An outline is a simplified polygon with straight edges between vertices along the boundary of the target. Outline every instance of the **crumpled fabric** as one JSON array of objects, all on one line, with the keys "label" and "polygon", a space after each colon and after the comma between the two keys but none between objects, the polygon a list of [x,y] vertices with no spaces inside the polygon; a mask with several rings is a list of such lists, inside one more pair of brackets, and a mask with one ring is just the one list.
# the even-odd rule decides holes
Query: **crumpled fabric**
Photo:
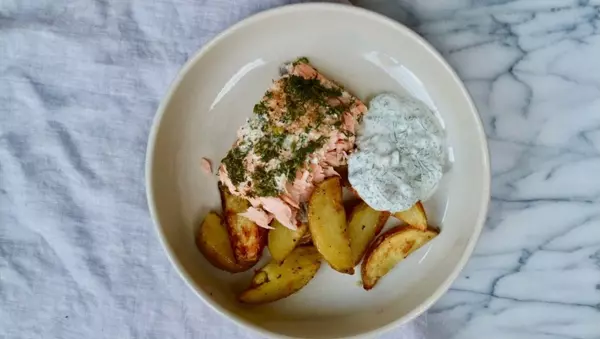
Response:
[{"label": "crumpled fabric", "polygon": [[[168,261],[157,239],[147,208],[144,183],[144,161],[148,132],[159,101],[182,64],[215,35],[237,21],[259,11],[295,1],[281,0],[80,0],[5,0],[0,2],[0,338],[179,338],[260,338],[212,311],[183,282]],[[387,334],[385,338],[419,338],[424,332],[425,318]]]}]

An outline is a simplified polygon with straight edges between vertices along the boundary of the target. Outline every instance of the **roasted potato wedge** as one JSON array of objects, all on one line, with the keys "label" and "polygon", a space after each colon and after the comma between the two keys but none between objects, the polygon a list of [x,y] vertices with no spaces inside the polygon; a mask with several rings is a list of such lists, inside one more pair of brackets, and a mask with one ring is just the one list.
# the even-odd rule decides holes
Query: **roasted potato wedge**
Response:
[{"label": "roasted potato wedge", "polygon": [[409,226],[398,226],[382,234],[369,248],[365,256],[362,266],[361,272],[364,290],[369,290],[373,288],[380,278],[389,272],[398,263],[439,234],[436,231],[430,230],[423,231]]},{"label": "roasted potato wedge", "polygon": [[385,211],[376,211],[365,203],[362,201],[353,208],[349,218],[348,229],[348,233],[350,240],[350,244],[352,255],[352,260],[355,266],[359,263],[372,240],[378,235],[391,214]]},{"label": "roasted potato wedge", "polygon": [[250,206],[248,201],[230,193],[226,186],[220,185],[219,187],[221,194],[224,215],[235,259],[237,263],[243,266],[254,265],[260,258],[267,241],[267,230],[255,224],[256,223],[238,214],[245,212]]},{"label": "roasted potato wedge", "polygon": [[314,245],[333,269],[343,273],[354,274],[354,266],[347,229],[346,219],[346,215],[342,201],[342,190],[339,177],[332,177],[318,184],[315,189],[309,200],[308,213],[308,222]]},{"label": "roasted potato wedge", "polygon": [[205,218],[202,223],[196,234],[196,244],[199,250],[212,265],[220,269],[233,273],[241,272],[250,268],[252,266],[243,266],[238,264],[235,259],[233,253],[226,227],[223,223],[221,218],[216,212],[210,212]]},{"label": "roasted potato wedge", "polygon": [[307,224],[302,223],[295,232],[294,231],[284,226],[275,219],[271,225],[275,228],[268,232],[268,248],[274,260],[281,263],[293,250],[295,248],[299,245],[302,238],[307,232],[308,228]]},{"label": "roasted potato wedge", "polygon": [[298,291],[302,288],[314,277],[320,266],[321,256],[313,246],[301,246],[296,248],[280,263],[273,260],[264,267],[257,271],[252,280],[251,286],[238,297],[239,301],[250,304],[260,304],[275,301],[286,297]]},{"label": "roasted potato wedge", "polygon": [[426,214],[422,204],[419,200],[417,203],[407,210],[393,213],[393,216],[403,221],[414,228],[422,230],[427,230],[428,223]]}]

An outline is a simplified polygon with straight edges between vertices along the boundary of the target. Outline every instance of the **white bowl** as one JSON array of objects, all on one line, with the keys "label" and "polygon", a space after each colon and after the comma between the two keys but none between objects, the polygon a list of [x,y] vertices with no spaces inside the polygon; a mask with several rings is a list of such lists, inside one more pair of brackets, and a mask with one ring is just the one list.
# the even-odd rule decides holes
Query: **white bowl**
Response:
[{"label": "white bowl", "polygon": [[[147,194],[150,210],[165,251],[185,281],[208,305],[235,322],[268,336],[290,338],[338,338],[380,333],[413,319],[434,303],[448,288],[468,259],[483,225],[488,207],[490,178],[488,152],[483,128],[475,108],[461,81],[437,52],[419,36],[400,24],[380,15],[351,6],[326,4],[304,4],[284,7],[260,13],[233,26],[205,46],[183,68],[159,107],[149,139],[146,168]],[[288,298],[265,306],[250,307],[239,304],[235,298],[236,293],[248,285],[252,272],[232,275],[213,268],[198,251],[194,243],[194,231],[209,209],[221,210],[215,178],[201,172],[200,159],[207,156],[217,165],[235,139],[236,130],[252,113],[252,108],[278,74],[279,64],[305,55],[322,73],[344,85],[350,92],[365,100],[382,91],[407,92],[421,99],[437,111],[447,133],[451,164],[436,193],[425,204],[431,223],[443,229],[437,238],[402,262],[370,291],[363,291],[358,273],[353,276],[336,273],[326,263],[305,288]],[[269,255],[266,249],[263,262]]]}]

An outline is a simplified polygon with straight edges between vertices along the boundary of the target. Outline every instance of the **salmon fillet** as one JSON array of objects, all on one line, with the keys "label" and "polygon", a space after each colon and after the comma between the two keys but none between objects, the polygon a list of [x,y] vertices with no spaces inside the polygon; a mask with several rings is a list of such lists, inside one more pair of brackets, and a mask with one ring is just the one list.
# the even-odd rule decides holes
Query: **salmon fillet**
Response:
[{"label": "salmon fillet", "polygon": [[254,113],[237,132],[237,138],[232,148],[221,162],[218,172],[220,181],[234,194],[248,199],[252,207],[242,214],[266,229],[274,217],[283,225],[295,230],[299,221],[305,220],[304,214],[306,203],[316,184],[331,176],[338,175],[334,168],[346,165],[348,155],[355,150],[355,127],[367,109],[363,103],[332,81],[326,78],[310,65],[306,58],[301,58],[283,67],[284,75],[273,83],[259,103],[254,106]]}]

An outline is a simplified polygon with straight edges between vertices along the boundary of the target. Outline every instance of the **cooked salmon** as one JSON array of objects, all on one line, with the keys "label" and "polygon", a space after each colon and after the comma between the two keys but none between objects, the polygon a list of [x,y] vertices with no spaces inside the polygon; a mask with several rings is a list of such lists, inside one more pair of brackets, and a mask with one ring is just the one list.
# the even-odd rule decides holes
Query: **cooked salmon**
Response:
[{"label": "cooked salmon", "polygon": [[287,227],[295,230],[307,202],[316,184],[329,177],[338,175],[334,168],[346,165],[348,155],[355,149],[355,127],[367,109],[363,103],[346,91],[341,86],[326,78],[311,65],[305,57],[285,66],[285,74],[268,89],[260,102],[254,106],[254,113],[238,131],[235,143],[221,163],[218,172],[220,181],[229,188],[231,193],[248,199],[252,206],[244,215],[262,227],[269,228],[270,221],[274,218]]},{"label": "cooked salmon", "polygon": [[204,173],[209,174],[213,174],[212,167],[212,163],[209,159],[205,158],[202,158],[201,161],[201,167]]}]

